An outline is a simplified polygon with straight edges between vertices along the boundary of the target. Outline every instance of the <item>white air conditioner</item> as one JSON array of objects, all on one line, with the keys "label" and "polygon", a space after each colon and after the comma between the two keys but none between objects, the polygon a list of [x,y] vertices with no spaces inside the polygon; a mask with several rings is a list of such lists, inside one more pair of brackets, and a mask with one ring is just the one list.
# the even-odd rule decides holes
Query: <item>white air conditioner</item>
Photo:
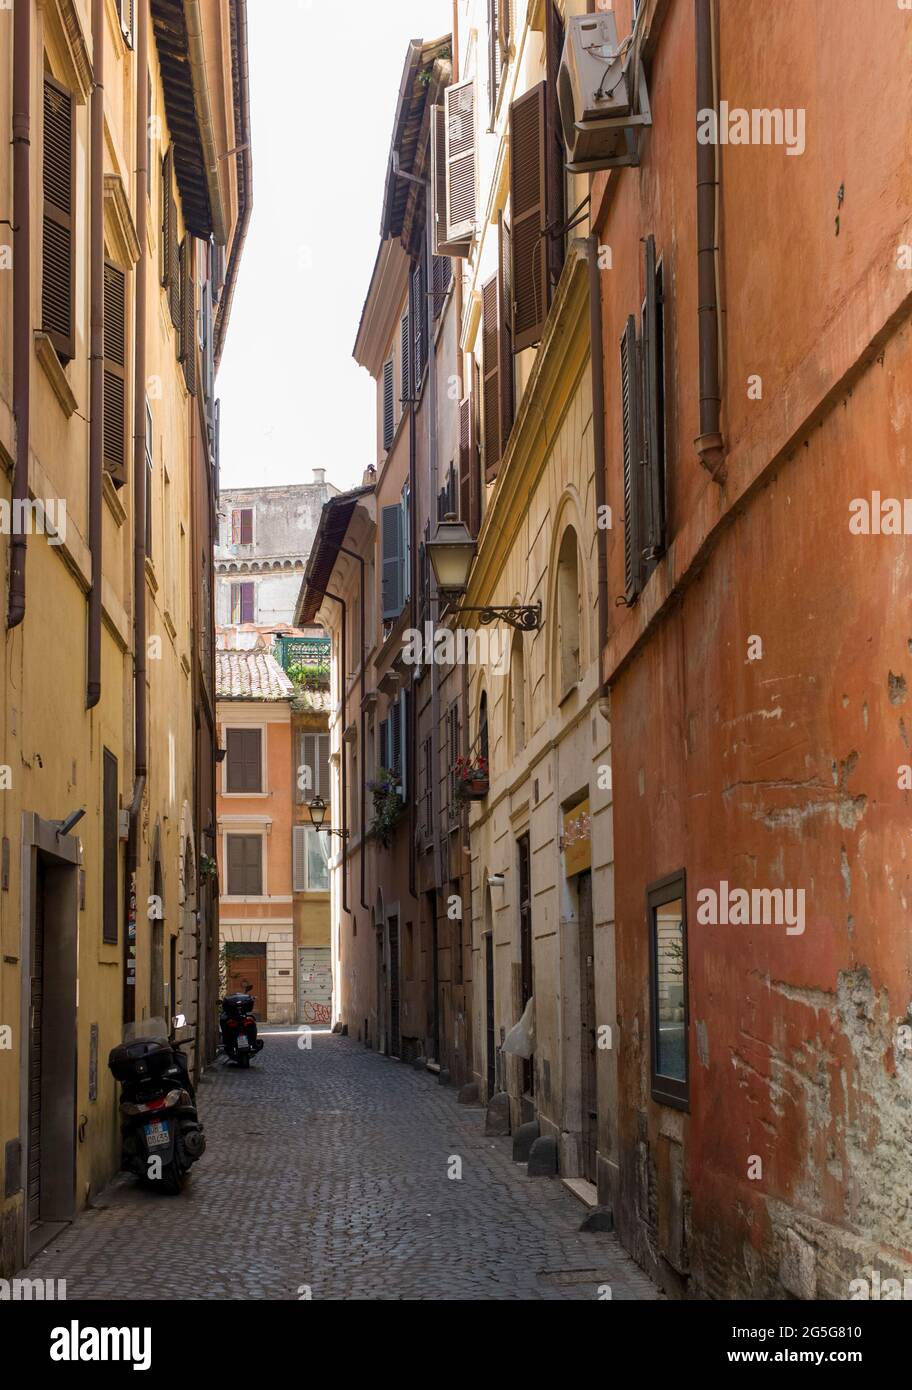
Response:
[{"label": "white air conditioner", "polygon": [[570,17],[558,78],[558,99],[569,172],[580,173],[639,163],[639,139],[641,130],[652,123],[644,72],[630,39],[619,44],[614,13],[609,11]]}]

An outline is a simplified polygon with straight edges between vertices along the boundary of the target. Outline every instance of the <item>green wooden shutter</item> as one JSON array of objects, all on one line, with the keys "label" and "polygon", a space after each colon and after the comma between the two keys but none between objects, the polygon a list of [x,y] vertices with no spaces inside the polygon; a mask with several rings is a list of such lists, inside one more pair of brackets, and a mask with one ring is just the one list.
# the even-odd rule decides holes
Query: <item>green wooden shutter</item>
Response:
[{"label": "green wooden shutter", "polygon": [[104,358],[103,381],[104,410],[103,445],[104,466],[119,487],[126,482],[126,458],[127,440],[126,417],[126,277],[124,272],[106,260],[104,266]]},{"label": "green wooden shutter", "polygon": [[392,444],[395,430],[394,411],[394,371],[393,362],[390,358],[384,365],[383,370],[382,391],[383,395],[382,402],[383,448],[388,451]]},{"label": "green wooden shutter", "polygon": [[402,550],[401,505],[397,503],[382,508],[381,521],[382,591],[382,616],[384,620],[399,618],[403,605],[403,596],[401,588]]},{"label": "green wooden shutter", "polygon": [[62,360],[68,363],[75,355],[75,102],[72,94],[52,77],[44,76],[43,133],[42,327]]}]

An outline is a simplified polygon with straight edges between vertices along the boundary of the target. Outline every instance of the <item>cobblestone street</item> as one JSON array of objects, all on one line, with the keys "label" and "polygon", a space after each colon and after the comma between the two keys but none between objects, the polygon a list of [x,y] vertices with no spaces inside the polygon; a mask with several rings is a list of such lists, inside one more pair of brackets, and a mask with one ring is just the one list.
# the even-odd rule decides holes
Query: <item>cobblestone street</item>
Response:
[{"label": "cobblestone street", "polygon": [[[380,1056],[345,1037],[316,1032],[311,1051],[298,1049],[295,1033],[266,1031],[266,1048],[248,1072],[218,1062],[203,1078],[198,1095],[209,1147],[177,1199],[138,1190],[133,1179],[121,1175],[29,1268],[32,1275],[66,1280],[68,1299],[297,1299],[310,1292],[313,1299],[597,1299],[599,1286],[610,1285],[613,1299],[654,1299],[659,1294],[611,1235],[578,1233],[585,1209],[556,1179],[527,1179],[524,1166],[512,1164],[510,1139],[483,1136],[484,1109],[458,1106],[454,1089],[439,1087],[436,1078]],[[447,1177],[452,1155],[462,1159],[462,1179]]]}]

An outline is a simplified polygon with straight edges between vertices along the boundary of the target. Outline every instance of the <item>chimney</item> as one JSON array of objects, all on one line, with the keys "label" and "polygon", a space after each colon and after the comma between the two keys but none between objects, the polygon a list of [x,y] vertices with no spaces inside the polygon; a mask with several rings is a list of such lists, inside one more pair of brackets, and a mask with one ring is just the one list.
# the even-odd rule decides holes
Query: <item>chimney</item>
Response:
[{"label": "chimney", "polygon": [[315,485],[323,485],[325,482],[325,468],[313,468],[313,481]]}]

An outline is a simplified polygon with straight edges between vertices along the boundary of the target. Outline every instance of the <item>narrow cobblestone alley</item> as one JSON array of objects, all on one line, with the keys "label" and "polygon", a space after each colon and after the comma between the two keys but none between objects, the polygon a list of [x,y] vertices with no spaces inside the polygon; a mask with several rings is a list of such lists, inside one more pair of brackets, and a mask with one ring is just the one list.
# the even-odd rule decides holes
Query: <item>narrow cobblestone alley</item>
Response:
[{"label": "narrow cobblestone alley", "polygon": [[[121,1176],[29,1267],[32,1277],[66,1279],[68,1299],[298,1299],[349,1299],[596,1299],[607,1284],[614,1299],[654,1299],[658,1292],[611,1235],[578,1233],[584,1207],[555,1180],[526,1178],[524,1167],[512,1164],[510,1139],[483,1136],[483,1109],[461,1107],[430,1073],[421,1074],[335,1034],[314,1033],[311,1050],[299,1049],[297,1034],[267,1031],[266,1048],[248,1072],[219,1062],[205,1074],[198,1093],[209,1147],[179,1198],[164,1198],[138,1189],[133,1179]],[[447,1177],[453,1155],[462,1159],[462,1178]]]}]

